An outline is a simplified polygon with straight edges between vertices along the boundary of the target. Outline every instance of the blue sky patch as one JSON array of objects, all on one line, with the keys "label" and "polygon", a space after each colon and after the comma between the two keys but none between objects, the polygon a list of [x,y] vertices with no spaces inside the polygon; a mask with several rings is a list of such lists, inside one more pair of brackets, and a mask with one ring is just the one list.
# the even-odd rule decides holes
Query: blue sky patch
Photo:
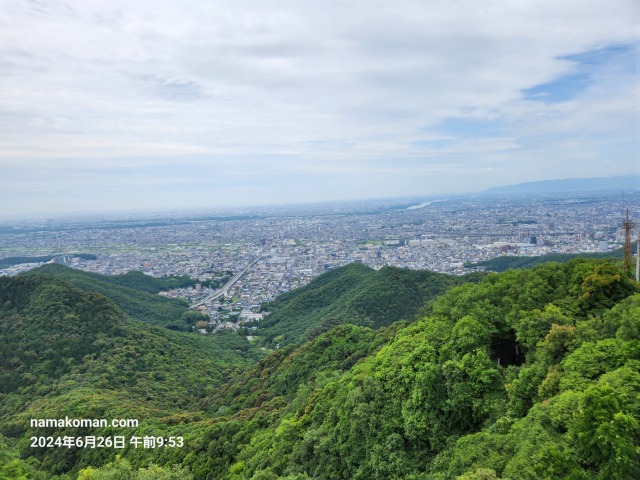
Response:
[{"label": "blue sky patch", "polygon": [[526,99],[541,101],[547,103],[563,102],[573,98],[588,87],[591,83],[591,75],[586,73],[571,75],[563,77],[555,81],[548,83],[539,85],[522,91]]},{"label": "blue sky patch", "polygon": [[559,59],[576,62],[576,73],[564,76],[553,81],[530,88],[522,90],[525,99],[541,101],[547,103],[561,102],[570,100],[589,87],[592,83],[592,75],[606,65],[613,63],[625,65],[629,68],[635,68],[634,51],[632,45],[617,45],[606,48],[588,51],[580,54],[565,56]]}]

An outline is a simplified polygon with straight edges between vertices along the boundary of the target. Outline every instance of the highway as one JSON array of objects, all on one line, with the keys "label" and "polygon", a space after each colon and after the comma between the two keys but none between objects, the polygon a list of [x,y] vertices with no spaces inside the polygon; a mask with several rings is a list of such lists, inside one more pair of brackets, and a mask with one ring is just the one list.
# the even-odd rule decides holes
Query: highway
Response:
[{"label": "highway", "polygon": [[210,295],[206,297],[201,301],[192,305],[191,304],[191,308],[197,308],[204,305],[208,302],[216,299],[226,294],[235,283],[237,283],[242,276],[265,255],[265,253],[269,251],[270,245],[268,245],[258,252],[257,254],[247,266],[237,273],[222,287]]}]

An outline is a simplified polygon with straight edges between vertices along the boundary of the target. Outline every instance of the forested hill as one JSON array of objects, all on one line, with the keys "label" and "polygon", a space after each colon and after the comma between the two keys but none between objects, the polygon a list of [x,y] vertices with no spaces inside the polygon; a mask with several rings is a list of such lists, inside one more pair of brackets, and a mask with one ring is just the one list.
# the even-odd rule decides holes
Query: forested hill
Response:
[{"label": "forested hill", "polygon": [[281,295],[267,306],[269,314],[260,326],[260,333],[268,344],[295,344],[311,339],[335,326],[348,323],[376,328],[389,325],[401,319],[413,320],[418,311],[428,302],[452,287],[468,281],[476,281],[482,276],[477,274],[459,277],[427,271],[412,270],[393,267],[385,267],[377,271],[362,264],[354,263],[325,273],[303,287]]},{"label": "forested hill", "polygon": [[[368,329],[324,335],[307,346],[264,359],[254,370],[251,380],[236,384],[226,401],[242,402],[246,408],[224,422],[198,430],[199,443],[192,468],[197,478],[440,479],[638,478],[640,461],[638,440],[640,407],[640,296],[635,285],[608,262],[578,260],[565,264],[550,264],[486,277],[481,283],[461,285],[436,299],[423,320],[402,327],[385,339],[376,339]],[[347,369],[337,361],[369,348],[374,350]],[[350,350],[343,341],[344,335],[363,339]],[[306,365],[308,383],[300,384],[297,380],[302,365]]]},{"label": "forested hill", "polygon": [[[545,264],[530,270],[514,270],[449,290],[432,304],[423,320],[375,332],[365,327],[340,326],[308,344],[272,354],[213,398],[218,416],[214,423],[194,422],[182,430],[190,438],[185,449],[162,453],[146,459],[131,457],[130,470],[147,466],[150,461],[187,466],[196,479],[410,479],[620,479],[639,478],[640,354],[640,297],[635,284],[622,276],[615,266],[599,260],[577,260],[564,264]],[[97,470],[104,478],[124,467],[116,461]]]},{"label": "forested hill", "polygon": [[110,276],[93,273],[71,268],[58,264],[47,264],[35,269],[25,272],[20,276],[44,275],[59,279],[87,292],[99,293],[110,299],[119,307],[132,317],[150,324],[186,331],[190,327],[181,318],[183,314],[189,310],[188,304],[185,300],[167,298],[154,294],[162,290],[174,286],[181,286],[190,281],[185,277],[171,277],[167,279],[156,279],[138,272],[130,272],[126,275]]},{"label": "forested hill", "polygon": [[[542,263],[557,262],[564,263],[579,258],[622,259],[624,255],[624,249],[620,248],[609,252],[600,252],[576,254],[560,253],[554,253],[538,256],[513,256],[507,255],[474,264],[467,264],[466,267],[483,267],[486,271],[501,272],[511,269],[531,268]],[[633,247],[634,252],[636,247],[634,242]]]},{"label": "forested hill", "polygon": [[[453,287],[429,304],[418,321],[397,323],[374,330],[366,326],[340,325],[302,345],[282,347],[220,385],[213,361],[201,343],[214,336],[197,337],[151,327],[148,337],[103,297],[87,294],[53,280],[0,279],[0,318],[2,329],[4,374],[19,386],[0,397],[0,459],[16,472],[41,471],[44,478],[70,471],[61,477],[98,480],[115,478],[198,479],[438,479],[640,479],[640,296],[637,285],[606,260],[580,259],[563,264],[551,263],[528,269],[485,275],[480,281]],[[141,427],[120,432],[127,435],[183,436],[185,444],[180,448],[103,450],[29,448],[29,436],[77,432],[29,430],[27,418],[60,418],[66,415],[76,418],[143,418]],[[37,350],[28,337],[49,335],[63,358],[50,358],[46,348]],[[87,354],[76,341],[84,336],[97,354]],[[74,315],[90,323],[77,322],[65,323]],[[353,274],[371,275],[358,266]],[[118,434],[108,429],[93,434]]]},{"label": "forested hill", "polygon": [[[26,434],[30,418],[127,418],[138,419],[151,432],[156,424],[180,423],[186,418],[203,418],[202,401],[238,372],[254,364],[260,356],[243,337],[231,332],[214,336],[191,335],[143,324],[129,318],[103,295],[85,292],[59,280],[46,276],[30,275],[11,278],[0,276],[0,451],[3,443],[2,435],[19,439],[23,454],[36,455],[42,469],[49,473],[41,478],[73,469],[74,465],[100,462],[103,456],[111,453],[80,449],[30,449]],[[93,434],[93,429],[31,429],[30,434],[73,436]],[[2,468],[7,459],[0,456],[0,478],[12,478]],[[24,466],[15,471],[31,470]]]},{"label": "forested hill", "polygon": [[[459,277],[427,271],[421,271],[389,267],[377,271],[363,265],[355,263],[324,273],[306,286],[281,295],[273,302],[267,305],[269,315],[260,326],[260,334],[266,345],[272,346],[302,343],[337,325],[348,323],[368,326],[375,328],[390,324],[400,319],[413,319],[418,311],[428,301],[443,293],[450,287],[481,278],[482,274],[475,274]],[[154,278],[138,272],[130,272],[124,275],[108,276],[70,268],[59,264],[48,264],[21,275],[47,275],[67,282],[85,291],[99,293],[110,299],[132,317],[144,322],[177,330],[187,330],[189,325],[180,318],[189,309],[186,301],[162,297],[154,294],[162,290],[187,285],[193,281],[187,277]]]}]

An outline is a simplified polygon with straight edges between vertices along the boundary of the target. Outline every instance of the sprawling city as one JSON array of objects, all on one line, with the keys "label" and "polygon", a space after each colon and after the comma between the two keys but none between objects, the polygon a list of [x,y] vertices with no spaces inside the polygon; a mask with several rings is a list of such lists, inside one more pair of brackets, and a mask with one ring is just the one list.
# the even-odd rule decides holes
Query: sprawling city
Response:
[{"label": "sprawling city", "polygon": [[[156,277],[186,275],[199,282],[189,287],[160,292],[164,296],[182,298],[209,317],[209,327],[201,333],[231,328],[235,330],[246,323],[259,330],[259,320],[265,315],[262,306],[280,294],[304,285],[325,271],[354,262],[362,263],[375,269],[387,266],[421,269],[457,275],[484,269],[474,264],[500,256],[539,256],[552,253],[577,253],[606,252],[624,246],[624,232],[622,225],[624,207],[631,205],[637,210],[640,197],[637,192],[623,193],[615,191],[546,195],[476,195],[451,199],[441,198],[412,202],[396,200],[264,208],[220,215],[184,213],[149,216],[71,219],[61,218],[6,226],[0,236],[0,257],[52,257],[49,262],[63,263],[77,269],[109,275],[138,271]],[[26,262],[1,269],[0,275],[14,275],[39,266],[44,262]],[[89,259],[78,257],[74,253],[90,254]]]}]

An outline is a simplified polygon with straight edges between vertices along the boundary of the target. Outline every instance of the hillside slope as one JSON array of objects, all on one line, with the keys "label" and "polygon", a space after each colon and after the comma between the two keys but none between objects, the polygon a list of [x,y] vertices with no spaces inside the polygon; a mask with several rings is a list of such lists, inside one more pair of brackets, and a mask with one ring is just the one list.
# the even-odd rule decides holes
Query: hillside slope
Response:
[{"label": "hillside slope", "polygon": [[452,287],[468,281],[477,280],[480,276],[457,277],[433,272],[386,267],[377,271],[361,264],[354,263],[328,272],[316,278],[306,286],[281,295],[268,306],[269,315],[260,325],[260,335],[269,343],[278,343],[282,345],[295,344],[311,339],[335,326],[348,323],[376,328],[389,325],[401,319],[412,320],[420,309],[428,302]]},{"label": "hillside slope", "polygon": [[[511,269],[531,268],[540,264],[554,262],[565,263],[578,258],[615,259],[622,259],[624,256],[624,249],[620,248],[607,252],[598,252],[578,254],[551,253],[539,256],[502,256],[474,264],[467,264],[466,267],[483,267],[485,270],[499,273]],[[635,251],[636,246],[634,241],[631,251]]]},{"label": "hillside slope", "polygon": [[39,460],[41,468],[51,473],[63,473],[78,465],[98,462],[108,453],[82,449],[30,449],[27,440],[32,435],[62,436],[95,434],[96,429],[30,429],[30,418],[135,418],[148,427],[170,423],[174,416],[202,416],[200,402],[241,370],[253,364],[261,356],[241,337],[232,333],[206,337],[175,332],[128,319],[125,314],[103,295],[85,292],[49,276],[28,275],[11,278],[0,278],[0,435],[20,439],[19,447]]},{"label": "hillside slope", "polygon": [[[269,357],[255,367],[252,376],[235,385],[232,396],[246,407],[209,425],[192,423],[190,447],[162,460],[187,464],[196,478],[249,479],[254,478],[295,478],[358,479],[425,478],[441,479],[638,478],[640,462],[640,296],[635,285],[621,276],[615,266],[604,262],[579,260],[564,264],[546,264],[533,269],[488,276],[481,283],[459,286],[436,300],[423,320],[399,328],[380,344],[370,343],[372,351],[348,369],[323,370],[322,365],[336,361],[321,356],[320,341],[328,352],[341,352],[342,338],[356,332],[331,332],[294,351]],[[302,351],[317,352],[307,383],[285,382],[307,354]],[[267,388],[264,399],[251,390],[258,384]]]},{"label": "hillside slope", "polygon": [[40,275],[46,275],[66,282],[84,291],[98,293],[110,299],[130,316],[146,323],[165,327],[175,330],[188,330],[189,326],[181,320],[181,315],[189,310],[187,301],[167,298],[154,294],[162,288],[163,282],[138,273],[116,276],[110,276],[74,269],[58,264],[47,264],[35,269],[26,272],[21,276]]},{"label": "hillside slope", "polygon": [[[564,264],[543,264],[532,269],[485,275],[481,281],[452,288],[429,304],[420,320],[373,329],[365,326],[340,325],[301,345],[283,347],[220,384],[210,357],[194,343],[190,346],[176,339],[187,337],[161,328],[149,330],[98,307],[106,301],[47,280],[42,285],[27,278],[3,280],[0,286],[6,290],[0,317],[11,341],[1,364],[12,365],[15,348],[32,349],[20,333],[31,324],[29,335],[38,335],[51,315],[54,341],[64,356],[47,365],[45,352],[34,351],[16,360],[36,367],[36,379],[24,375],[31,367],[14,375],[8,366],[2,373],[20,384],[2,398],[2,432],[10,443],[7,458],[15,464],[18,451],[45,474],[71,472],[71,478],[113,478],[117,471],[139,472],[124,478],[144,478],[155,463],[168,476],[171,469],[196,479],[462,479],[623,479],[640,477],[640,296],[638,286],[607,261],[578,259]],[[184,437],[182,448],[77,450],[29,448],[29,436],[44,433],[27,427],[28,419],[66,416],[141,418],[144,424],[126,434]],[[85,354],[82,346],[65,345],[63,338],[88,335],[97,354]],[[89,322],[65,326],[64,318],[74,313]],[[332,304],[327,290],[317,308]],[[355,277],[371,275],[358,267]],[[113,434],[108,428],[96,433]],[[140,360],[152,354],[150,363]]]}]

